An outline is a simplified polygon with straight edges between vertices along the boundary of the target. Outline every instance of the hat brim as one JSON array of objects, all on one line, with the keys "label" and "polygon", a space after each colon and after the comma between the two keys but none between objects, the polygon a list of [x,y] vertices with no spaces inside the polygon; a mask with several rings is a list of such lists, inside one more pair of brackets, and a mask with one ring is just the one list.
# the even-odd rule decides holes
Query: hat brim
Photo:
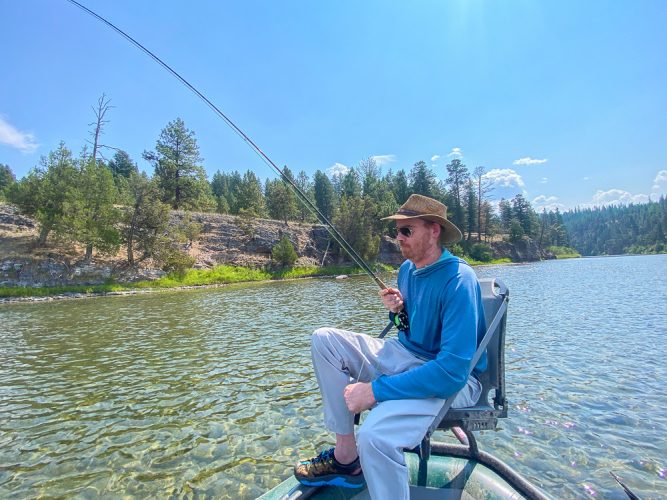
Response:
[{"label": "hat brim", "polygon": [[451,221],[435,214],[426,214],[414,216],[397,214],[383,218],[380,220],[399,220],[422,219],[439,224],[443,229],[445,234],[442,238],[443,244],[448,245],[459,242],[462,238],[462,234],[458,227],[454,225]]}]

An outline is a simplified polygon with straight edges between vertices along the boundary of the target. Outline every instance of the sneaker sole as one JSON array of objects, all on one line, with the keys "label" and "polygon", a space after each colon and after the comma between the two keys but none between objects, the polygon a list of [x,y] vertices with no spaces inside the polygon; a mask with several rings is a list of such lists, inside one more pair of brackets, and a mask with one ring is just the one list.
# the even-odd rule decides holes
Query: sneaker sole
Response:
[{"label": "sneaker sole", "polygon": [[351,477],[336,476],[330,479],[312,480],[301,478],[296,478],[300,483],[309,486],[336,486],[346,488],[360,488],[364,487],[366,483],[363,477],[356,481],[360,482],[351,482],[347,480]]}]

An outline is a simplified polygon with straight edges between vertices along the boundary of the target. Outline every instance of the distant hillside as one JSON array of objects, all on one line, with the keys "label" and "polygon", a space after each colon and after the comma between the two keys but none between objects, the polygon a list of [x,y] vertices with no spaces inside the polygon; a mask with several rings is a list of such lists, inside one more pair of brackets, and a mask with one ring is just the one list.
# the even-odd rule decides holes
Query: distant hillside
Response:
[{"label": "distant hillside", "polygon": [[586,256],[605,255],[613,255],[629,253],[661,253],[667,250],[666,240],[667,226],[667,199],[662,195],[658,201],[641,204],[631,204],[627,206],[612,206],[589,209],[577,209],[563,213],[562,217],[570,238],[570,245]]}]

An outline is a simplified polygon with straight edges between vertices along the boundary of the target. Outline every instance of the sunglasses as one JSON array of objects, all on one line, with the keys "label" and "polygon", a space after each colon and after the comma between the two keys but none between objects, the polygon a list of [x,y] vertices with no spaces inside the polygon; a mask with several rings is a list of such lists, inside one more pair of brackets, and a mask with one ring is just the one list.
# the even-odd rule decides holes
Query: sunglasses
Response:
[{"label": "sunglasses", "polygon": [[396,235],[401,234],[404,236],[409,238],[413,233],[415,231],[408,226],[403,226],[405,227],[396,228]]}]

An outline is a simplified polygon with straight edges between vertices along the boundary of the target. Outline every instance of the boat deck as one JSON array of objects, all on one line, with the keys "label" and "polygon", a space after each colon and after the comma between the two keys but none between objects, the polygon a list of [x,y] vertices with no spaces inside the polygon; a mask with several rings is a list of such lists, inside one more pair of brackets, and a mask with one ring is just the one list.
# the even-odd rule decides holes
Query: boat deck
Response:
[{"label": "boat deck", "polygon": [[[410,476],[411,499],[425,500],[438,499],[517,499],[525,498],[497,474],[482,464],[474,460],[447,456],[432,455],[428,462],[428,472],[425,486],[417,486],[419,469],[419,459],[414,453],[405,453]],[[313,488],[300,486],[293,476],[259,498],[263,500],[291,500],[311,498],[339,500],[348,499],[371,499],[366,488],[359,490],[336,487]]]}]

